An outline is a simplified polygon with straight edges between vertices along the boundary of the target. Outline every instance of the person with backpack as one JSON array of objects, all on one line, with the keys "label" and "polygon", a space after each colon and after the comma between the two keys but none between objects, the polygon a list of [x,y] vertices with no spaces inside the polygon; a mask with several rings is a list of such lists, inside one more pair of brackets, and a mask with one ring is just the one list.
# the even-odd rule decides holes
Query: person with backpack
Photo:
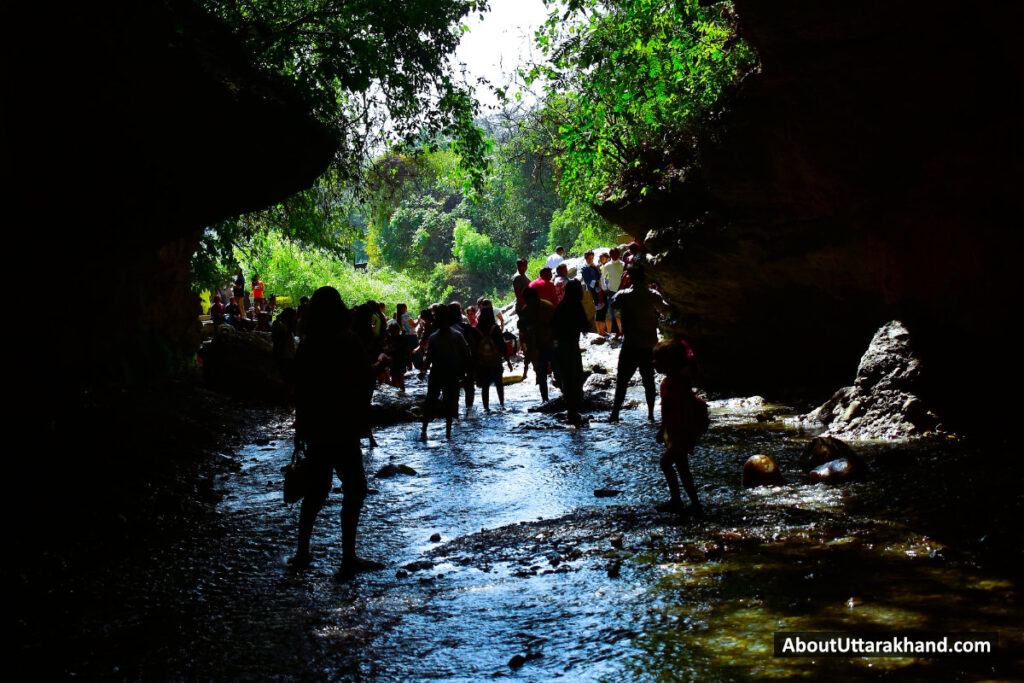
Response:
[{"label": "person with backpack", "polygon": [[490,413],[489,402],[489,385],[494,383],[500,406],[504,410],[504,396],[502,362],[508,363],[509,370],[513,368],[507,357],[507,347],[501,331],[496,322],[493,308],[486,307],[481,309],[476,330],[478,334],[476,351],[473,355],[476,368],[476,380],[481,392],[482,401],[485,412]]},{"label": "person with backpack", "polygon": [[542,401],[547,403],[549,395],[547,381],[549,366],[553,359],[553,343],[550,326],[555,307],[548,301],[540,297],[536,288],[528,287],[524,292],[525,304],[519,319],[521,338],[525,346],[524,369],[524,379],[529,365],[533,365],[536,376],[536,383],[540,390]]},{"label": "person with backpack", "polygon": [[[662,413],[662,424],[656,439],[665,444],[665,450],[660,459],[660,466],[666,478],[671,496],[670,500],[655,506],[658,511],[699,515],[702,511],[689,464],[689,458],[699,437],[706,431],[709,425],[708,405],[695,394],[692,388],[694,369],[693,351],[683,339],[658,343],[653,352],[654,368],[665,376],[660,385]],[[679,483],[680,479],[692,504],[687,509],[682,503]]]},{"label": "person with backpack", "polygon": [[368,490],[359,440],[360,431],[369,423],[370,395],[360,388],[372,382],[372,374],[362,343],[350,329],[349,312],[336,288],[322,287],[313,294],[308,312],[307,335],[298,348],[295,359],[296,394],[295,431],[296,449],[305,449],[308,472],[307,484],[300,511],[297,553],[289,561],[294,570],[302,570],[311,563],[310,542],[315,520],[331,492],[333,475],[337,474],[342,483],[341,532],[342,562],[334,578],[344,581],[359,572],[383,569],[382,563],[360,558],[355,552],[357,528],[363,503]]}]

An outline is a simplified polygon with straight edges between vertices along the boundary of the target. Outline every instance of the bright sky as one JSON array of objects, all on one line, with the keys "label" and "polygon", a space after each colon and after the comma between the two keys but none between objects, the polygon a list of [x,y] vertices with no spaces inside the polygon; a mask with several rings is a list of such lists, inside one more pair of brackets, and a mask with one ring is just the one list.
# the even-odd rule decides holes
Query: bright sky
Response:
[{"label": "bright sky", "polygon": [[[508,82],[509,78],[531,53],[533,44],[533,33],[547,19],[547,12],[541,0],[490,0],[491,10],[485,14],[482,22],[476,14],[466,20],[470,30],[462,39],[454,60],[458,72],[465,63],[467,80],[474,85],[477,77],[483,77],[500,86]],[[476,94],[483,105],[494,105],[497,101],[486,91],[478,86]]]}]

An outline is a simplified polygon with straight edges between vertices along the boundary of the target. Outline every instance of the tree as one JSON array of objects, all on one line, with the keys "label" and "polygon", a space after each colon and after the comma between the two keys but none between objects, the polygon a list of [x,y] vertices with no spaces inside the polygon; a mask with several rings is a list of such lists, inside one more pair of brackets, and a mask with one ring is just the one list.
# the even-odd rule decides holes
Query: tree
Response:
[{"label": "tree", "polygon": [[439,137],[448,139],[478,181],[482,182],[487,144],[481,131],[473,124],[477,109],[471,89],[455,81],[449,60],[466,28],[461,22],[468,13],[487,11],[487,0],[199,0],[204,7],[227,23],[266,71],[294,83],[316,116],[336,130],[339,146],[334,168],[343,182],[359,181],[368,161],[385,145],[396,142],[412,146]]},{"label": "tree", "polygon": [[538,117],[552,133],[546,144],[556,160],[559,171],[559,188],[563,199],[595,203],[619,197],[628,189],[644,194],[654,185],[663,188],[677,179],[691,162],[702,125],[727,88],[755,65],[753,51],[736,36],[730,3],[708,4],[695,0],[544,0],[553,10],[545,26],[538,32],[536,42],[545,59],[522,73],[528,86],[544,77],[544,106]]}]

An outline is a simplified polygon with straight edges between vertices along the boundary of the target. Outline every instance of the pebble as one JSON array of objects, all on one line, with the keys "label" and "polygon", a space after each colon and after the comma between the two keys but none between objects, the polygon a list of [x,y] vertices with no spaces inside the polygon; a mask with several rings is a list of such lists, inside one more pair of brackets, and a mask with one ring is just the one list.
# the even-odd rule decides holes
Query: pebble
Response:
[{"label": "pebble", "polygon": [[607,570],[607,574],[609,578],[615,579],[620,577],[621,567],[622,563],[621,559],[614,559],[609,564]]},{"label": "pebble", "polygon": [[429,540],[432,542],[440,542],[442,537],[440,533],[435,533],[430,536]]}]

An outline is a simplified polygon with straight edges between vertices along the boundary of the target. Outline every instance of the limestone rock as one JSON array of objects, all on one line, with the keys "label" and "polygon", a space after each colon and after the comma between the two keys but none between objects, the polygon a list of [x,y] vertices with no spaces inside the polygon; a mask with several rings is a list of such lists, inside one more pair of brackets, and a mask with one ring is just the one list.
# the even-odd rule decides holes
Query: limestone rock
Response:
[{"label": "limestone rock", "polygon": [[801,420],[826,427],[827,434],[854,439],[902,439],[920,436],[936,431],[940,420],[919,395],[923,390],[923,366],[912,346],[909,331],[900,321],[891,321],[878,330],[860,361],[854,384],[837,391],[826,403],[800,418]]},{"label": "limestone rock", "polygon": [[780,471],[773,459],[763,454],[757,454],[749,458],[745,463],[742,470],[742,485],[745,489],[761,486],[779,486],[785,483]]},{"label": "limestone rock", "polygon": [[815,438],[806,446],[799,459],[800,466],[805,470],[811,470],[830,461],[853,456],[853,451],[846,443],[834,437],[825,436]]},{"label": "limestone rock", "polygon": [[866,465],[856,456],[853,455],[830,461],[810,471],[810,477],[813,482],[828,483],[840,483],[851,480],[860,476],[866,471]]}]

